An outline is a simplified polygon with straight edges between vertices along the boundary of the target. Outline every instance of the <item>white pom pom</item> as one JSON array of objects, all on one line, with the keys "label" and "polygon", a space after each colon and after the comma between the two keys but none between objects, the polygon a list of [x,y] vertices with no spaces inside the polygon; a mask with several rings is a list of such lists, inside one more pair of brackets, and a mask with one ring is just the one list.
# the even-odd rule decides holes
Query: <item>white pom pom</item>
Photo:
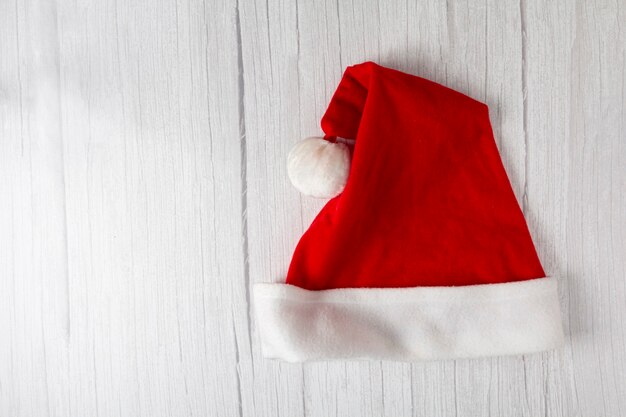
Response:
[{"label": "white pom pom", "polygon": [[346,185],[350,167],[350,152],[348,146],[342,143],[333,143],[318,137],[310,137],[296,144],[289,153],[288,160],[288,175],[293,185],[303,194],[319,198],[331,198],[341,193]]}]

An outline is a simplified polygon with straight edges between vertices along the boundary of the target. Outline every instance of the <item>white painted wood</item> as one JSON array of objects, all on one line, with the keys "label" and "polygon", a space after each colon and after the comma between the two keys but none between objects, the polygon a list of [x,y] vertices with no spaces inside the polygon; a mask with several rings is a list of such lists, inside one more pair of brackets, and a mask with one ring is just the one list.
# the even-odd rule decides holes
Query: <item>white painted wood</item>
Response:
[{"label": "white painted wood", "polygon": [[[0,2],[0,324],[0,416],[345,416],[489,416],[617,416],[626,411],[626,31],[626,7],[619,2],[461,1],[423,1],[284,2],[259,0],[59,1]],[[438,81],[487,103],[503,159],[547,272],[558,277],[568,341],[564,351],[516,357],[419,363],[343,362],[294,365],[262,359],[249,295],[252,282],[283,280],[294,245],[324,202],[299,196],[286,177],[285,157],[298,139],[320,133],[319,121],[346,65],[371,60]]]}]

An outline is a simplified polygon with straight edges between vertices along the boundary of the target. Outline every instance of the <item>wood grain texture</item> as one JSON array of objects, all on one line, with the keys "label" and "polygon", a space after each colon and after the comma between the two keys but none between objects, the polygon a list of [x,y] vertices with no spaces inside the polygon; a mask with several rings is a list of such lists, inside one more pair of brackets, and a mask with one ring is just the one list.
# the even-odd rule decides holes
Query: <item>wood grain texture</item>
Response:
[{"label": "wood grain texture", "polygon": [[[450,416],[620,416],[626,412],[626,6],[622,1],[421,1],[283,2],[271,0],[44,1],[0,2],[0,295],[0,416]],[[487,103],[502,158],[548,274],[558,276],[568,344],[561,351],[526,356],[417,363],[363,362],[288,364],[262,359],[250,295],[252,282],[283,281],[295,243],[325,202],[300,196],[287,180],[284,158],[299,138],[320,134],[319,121],[345,67],[366,59],[440,82]]]}]

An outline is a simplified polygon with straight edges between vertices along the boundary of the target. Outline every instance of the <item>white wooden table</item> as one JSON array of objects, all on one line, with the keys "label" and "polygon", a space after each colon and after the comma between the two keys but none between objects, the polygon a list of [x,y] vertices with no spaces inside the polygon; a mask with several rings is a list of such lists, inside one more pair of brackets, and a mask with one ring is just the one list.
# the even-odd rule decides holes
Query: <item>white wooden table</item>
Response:
[{"label": "white wooden table", "polygon": [[[429,1],[145,0],[0,0],[0,416],[453,416],[624,416],[626,409],[626,5],[624,0],[543,2],[539,0]],[[345,67],[368,59],[437,81],[488,103],[498,145],[547,272],[558,277],[567,343],[562,351],[527,356],[418,363],[342,362],[295,365],[263,360],[249,297],[252,282],[283,280],[295,243],[324,202],[301,197],[288,183],[284,160],[289,149],[299,138],[320,133],[319,121]]]}]

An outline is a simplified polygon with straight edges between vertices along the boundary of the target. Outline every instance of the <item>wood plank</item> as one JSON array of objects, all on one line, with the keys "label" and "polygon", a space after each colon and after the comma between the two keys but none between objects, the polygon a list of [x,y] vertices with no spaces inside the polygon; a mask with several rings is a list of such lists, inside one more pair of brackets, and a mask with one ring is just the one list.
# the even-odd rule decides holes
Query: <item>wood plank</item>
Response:
[{"label": "wood plank", "polygon": [[626,228],[626,216],[624,210],[624,179],[626,172],[624,91],[626,83],[624,64],[626,38],[619,24],[625,20],[624,10],[610,2],[546,5],[540,2],[528,1],[528,25],[527,84],[528,198],[534,234],[539,237],[539,250],[547,270],[559,277],[568,344],[562,354],[535,371],[534,384],[544,387],[532,393],[538,402],[543,399],[544,407],[533,409],[535,413],[571,415],[623,415],[626,375],[624,279],[626,249],[622,237]]},{"label": "wood plank", "polygon": [[9,416],[52,415],[69,415],[68,357],[69,321],[67,250],[62,135],[59,100],[59,78],[56,11],[54,1],[43,4],[33,2],[1,2],[0,7],[0,123],[0,237],[0,290],[3,300],[0,304],[0,414]]},{"label": "wood plank", "polygon": [[[339,2],[304,2],[298,10],[299,37],[299,68],[300,82],[299,89],[301,93],[299,121],[305,132],[298,137],[289,138],[292,145],[306,136],[323,136],[320,125],[320,120],[340,80],[346,66],[361,62],[364,58],[356,56],[364,52],[362,40],[346,40],[355,34],[355,24],[351,19],[351,4]],[[304,387],[305,407],[308,416],[336,416],[358,414],[365,416],[379,416],[383,414],[383,375],[380,363],[332,362],[328,363],[311,363],[304,366]],[[327,201],[300,196],[304,229],[297,231],[297,240]],[[372,20],[369,27],[376,29],[373,20],[378,15],[369,13],[359,17]],[[365,36],[376,36],[377,30],[368,31]],[[365,2],[362,7],[371,7],[375,5],[371,2]],[[371,50],[376,50],[373,43]]]},{"label": "wood plank", "polygon": [[[502,159],[518,201],[522,204],[525,179],[525,163],[523,101],[523,48],[522,35],[524,28],[519,3],[490,1],[482,5],[472,2],[450,4],[446,11],[448,26],[448,47],[445,57],[445,84],[484,102],[489,106],[492,126]],[[525,357],[519,356],[474,360],[458,360],[454,362],[452,376],[446,381],[453,386],[454,410],[457,415],[525,415],[528,408],[524,369]],[[441,409],[432,409],[433,413],[441,413]]]},{"label": "wood plank", "polygon": [[[566,257],[565,238],[563,227],[565,204],[559,196],[563,189],[563,176],[554,171],[566,168],[567,161],[560,160],[559,142],[567,140],[568,107],[570,98],[567,86],[569,74],[570,52],[568,46],[571,42],[575,21],[572,7],[567,2],[549,7],[534,1],[522,1],[521,8],[525,31],[524,44],[524,70],[523,74],[525,95],[524,101],[526,174],[521,202],[542,263],[548,275],[562,277],[559,259]],[[557,353],[546,353],[539,355],[530,355],[525,359],[524,370],[526,404],[528,415],[576,415],[578,407],[564,399],[572,397],[573,393],[568,375],[571,371],[571,365],[567,358],[569,352],[565,350]],[[568,277],[559,280],[560,294],[567,292]],[[567,321],[567,298],[562,305],[565,321]],[[551,158],[556,158],[553,163],[547,160]],[[550,47],[546,47],[546,42],[550,42]]]},{"label": "wood plank", "polygon": [[[296,3],[250,1],[239,4],[245,115],[245,135],[247,159],[246,170],[247,225],[249,256],[249,271],[250,283],[284,280],[292,250],[297,241],[298,230],[302,231],[304,226],[297,192],[287,182],[285,158],[294,138],[302,136],[298,113],[299,108]],[[277,416],[306,415],[303,383],[302,366],[264,360],[261,356],[258,333],[253,332],[254,394],[255,416]],[[255,310],[251,300],[250,310]]]},{"label": "wood plank", "polygon": [[166,1],[137,3],[81,1],[60,3],[61,76],[65,148],[70,284],[70,353],[71,408],[83,415],[211,415],[217,410],[226,415],[240,415],[250,404],[247,398],[250,362],[243,246],[242,194],[236,11],[235,2]]}]

